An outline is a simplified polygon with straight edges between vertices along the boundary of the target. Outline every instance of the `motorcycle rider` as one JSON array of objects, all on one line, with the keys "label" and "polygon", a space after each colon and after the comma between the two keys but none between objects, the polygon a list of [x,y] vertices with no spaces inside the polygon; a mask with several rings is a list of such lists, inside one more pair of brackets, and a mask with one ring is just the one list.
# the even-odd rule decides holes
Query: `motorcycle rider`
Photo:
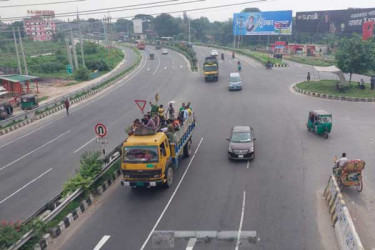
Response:
[{"label": "motorcycle rider", "polygon": [[238,70],[239,71],[241,71],[242,67],[240,61],[237,62]]},{"label": "motorcycle rider", "polygon": [[269,69],[271,68],[271,63],[269,59],[266,63],[266,68]]},{"label": "motorcycle rider", "polygon": [[224,60],[224,53],[221,53],[221,59]]},{"label": "motorcycle rider", "polygon": [[232,59],[236,58],[235,57],[235,53],[236,52],[232,51]]}]

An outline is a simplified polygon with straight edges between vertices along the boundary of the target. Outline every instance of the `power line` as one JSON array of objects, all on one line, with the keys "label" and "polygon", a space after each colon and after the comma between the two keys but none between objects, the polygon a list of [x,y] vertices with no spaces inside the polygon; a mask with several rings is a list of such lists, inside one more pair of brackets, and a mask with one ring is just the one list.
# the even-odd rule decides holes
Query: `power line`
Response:
[{"label": "power line", "polygon": [[[180,0],[164,0],[166,1],[151,2],[122,6],[113,7],[109,8],[92,9],[90,10],[80,11],[80,14],[84,13],[88,13],[93,12],[93,14],[99,14],[103,12],[97,13],[95,12],[101,11],[105,11],[105,13],[110,10],[122,9],[126,9],[132,7],[148,5],[152,5],[169,2],[175,2]],[[56,17],[75,16],[76,14],[76,12],[64,12],[62,13],[56,13],[55,15]],[[16,17],[12,17],[0,18],[0,20],[17,20],[29,17],[27,16],[20,16]],[[151,8],[153,7],[155,6],[151,6]]]},{"label": "power line", "polygon": [[70,0],[68,1],[51,2],[43,3],[26,4],[14,5],[12,5],[0,6],[0,8],[9,8],[18,7],[33,6],[44,5],[48,5],[61,4],[73,2],[82,2],[87,0]]}]

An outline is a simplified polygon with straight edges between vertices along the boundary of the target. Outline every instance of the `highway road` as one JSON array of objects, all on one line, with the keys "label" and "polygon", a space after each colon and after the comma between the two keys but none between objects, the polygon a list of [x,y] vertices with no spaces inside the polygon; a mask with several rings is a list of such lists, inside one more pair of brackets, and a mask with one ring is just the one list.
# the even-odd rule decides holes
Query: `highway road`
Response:
[{"label": "highway road", "polygon": [[[93,125],[99,121],[109,125],[110,148],[118,144],[124,136],[123,128],[140,114],[133,103],[134,99],[152,99],[155,93],[159,93],[160,101],[166,104],[173,99],[178,106],[182,101],[191,101],[197,116],[199,125],[193,139],[195,153],[193,157],[183,160],[176,174],[174,187],[170,189],[145,189],[133,190],[118,186],[105,195],[104,201],[58,249],[93,249],[104,236],[108,235],[101,249],[152,249],[150,236],[155,231],[167,230],[190,231],[256,231],[259,241],[249,249],[337,249],[322,194],[331,172],[333,156],[347,151],[349,158],[364,158],[370,167],[375,160],[373,152],[375,135],[374,120],[369,118],[375,104],[342,102],[304,96],[294,93],[290,89],[292,83],[303,81],[311,67],[293,63],[287,68],[276,68],[270,71],[250,59],[242,59],[243,91],[228,92],[229,73],[236,71],[236,61],[229,59],[229,52],[220,64],[220,78],[218,82],[204,82],[201,71],[192,73],[187,69],[185,60],[173,51],[164,57],[158,51],[156,61],[146,61],[139,74],[113,91],[87,105],[77,106],[77,110],[69,117],[64,117],[36,133],[43,139],[25,137],[1,149],[0,153],[7,149],[9,154],[18,147],[32,148],[32,144],[42,145],[52,139],[60,137],[40,150],[34,152],[8,168],[8,177],[19,173],[25,163],[32,164],[36,170],[25,171],[31,180],[50,168],[54,168],[35,182],[35,186],[45,185],[39,188],[26,188],[0,206],[1,215],[11,216],[13,212],[6,214],[4,208],[29,197],[43,197],[47,191],[46,187],[58,190],[67,176],[72,175],[79,155],[73,153],[93,138]],[[233,125],[250,125],[255,128],[256,144],[256,156],[253,162],[232,162],[227,159],[227,140],[230,130]],[[309,110],[324,109],[333,113],[334,119],[333,131],[328,140],[308,132],[305,125]],[[365,187],[360,199],[365,207],[371,200],[370,195],[375,186],[371,181],[375,176],[375,169],[368,167],[365,171]],[[238,241],[228,242],[213,241],[196,245],[195,249],[235,249]],[[209,52],[208,48],[196,48],[200,63]],[[177,241],[174,249],[185,249],[187,241]],[[94,142],[77,152],[98,148]],[[17,154],[1,164],[13,161],[21,154]],[[58,187],[56,179],[61,180]],[[34,165],[31,160],[40,163]]]}]

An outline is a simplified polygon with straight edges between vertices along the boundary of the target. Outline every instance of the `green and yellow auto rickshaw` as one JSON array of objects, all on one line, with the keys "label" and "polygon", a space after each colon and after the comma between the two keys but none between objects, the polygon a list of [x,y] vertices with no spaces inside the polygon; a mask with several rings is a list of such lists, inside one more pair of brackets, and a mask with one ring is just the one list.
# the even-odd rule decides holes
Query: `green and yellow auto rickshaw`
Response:
[{"label": "green and yellow auto rickshaw", "polygon": [[319,135],[323,136],[327,139],[330,132],[331,132],[332,126],[332,114],[328,113],[327,111],[321,110],[315,110],[309,112],[308,122],[306,123],[308,131],[311,131]]},{"label": "green and yellow auto rickshaw", "polygon": [[21,98],[21,109],[24,110],[29,110],[33,109],[33,108],[38,106],[37,97],[35,94],[26,94],[28,95],[23,95]]}]

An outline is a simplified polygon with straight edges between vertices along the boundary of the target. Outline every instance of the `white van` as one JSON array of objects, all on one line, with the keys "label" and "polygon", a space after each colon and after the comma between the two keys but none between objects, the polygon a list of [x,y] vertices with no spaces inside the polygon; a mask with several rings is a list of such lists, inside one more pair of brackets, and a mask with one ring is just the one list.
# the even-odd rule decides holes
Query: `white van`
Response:
[{"label": "white van", "polygon": [[241,90],[242,88],[242,81],[239,73],[237,72],[233,73],[230,73],[229,88],[229,90]]}]

